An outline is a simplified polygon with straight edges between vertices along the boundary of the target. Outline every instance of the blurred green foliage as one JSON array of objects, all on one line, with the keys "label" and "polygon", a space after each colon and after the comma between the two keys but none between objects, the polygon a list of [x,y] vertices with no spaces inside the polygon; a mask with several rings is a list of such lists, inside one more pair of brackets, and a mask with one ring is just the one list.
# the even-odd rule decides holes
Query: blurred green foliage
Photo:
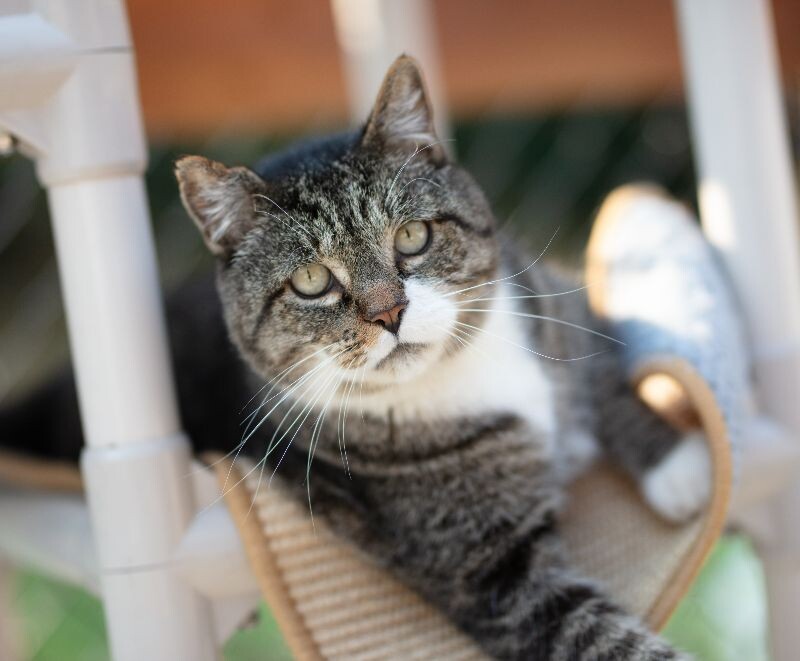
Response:
[{"label": "blurred green foliage", "polygon": [[768,661],[766,602],[764,582],[760,564],[752,546],[746,538],[738,535],[723,538],[717,545],[692,588],[668,623],[664,635],[678,647],[694,654],[698,661]]}]

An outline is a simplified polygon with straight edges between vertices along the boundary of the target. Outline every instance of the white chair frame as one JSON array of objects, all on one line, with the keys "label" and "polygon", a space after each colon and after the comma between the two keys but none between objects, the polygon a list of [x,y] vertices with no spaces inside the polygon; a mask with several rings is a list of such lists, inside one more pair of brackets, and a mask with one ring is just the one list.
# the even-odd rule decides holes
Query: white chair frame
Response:
[{"label": "white chair frame", "polygon": [[[0,0],[0,134],[12,135],[20,150],[35,160],[38,176],[48,195],[86,441],[82,462],[89,508],[80,499],[0,492],[0,553],[83,585],[102,596],[112,653],[116,661],[217,659],[221,643],[259,598],[233,526],[222,505],[211,505],[217,490],[207,475],[191,473],[189,443],[179,427],[143,179],[146,155],[124,0]],[[789,660],[800,646],[796,615],[800,610],[800,483],[796,472],[784,471],[785,480],[773,480],[770,466],[785,466],[800,446],[800,269],[796,200],[768,0],[676,0],[698,165],[701,214],[707,236],[720,249],[740,298],[752,340],[760,405],[791,439],[744,450],[742,482],[756,484],[759,497],[741,503],[737,512],[759,542],[769,587],[773,655],[779,661]],[[418,53],[436,78],[433,32],[426,0],[352,0],[375,19],[366,28],[344,0],[333,2],[355,115],[361,118],[387,64],[399,48]],[[363,29],[376,31],[373,39],[357,39]]]}]

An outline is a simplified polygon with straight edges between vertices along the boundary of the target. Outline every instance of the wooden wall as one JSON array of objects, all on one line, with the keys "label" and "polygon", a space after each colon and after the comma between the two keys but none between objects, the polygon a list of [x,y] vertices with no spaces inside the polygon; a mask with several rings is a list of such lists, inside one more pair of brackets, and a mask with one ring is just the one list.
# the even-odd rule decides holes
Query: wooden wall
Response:
[{"label": "wooden wall", "polygon": [[[346,96],[328,0],[127,0],[137,51],[143,104],[149,133],[154,137],[192,137],[221,130],[252,131],[299,129],[346,120]],[[574,104],[615,104],[647,102],[681,95],[681,73],[671,0],[433,0],[446,92],[452,113],[463,115]],[[785,79],[796,85],[800,77],[800,0],[773,0]]]}]

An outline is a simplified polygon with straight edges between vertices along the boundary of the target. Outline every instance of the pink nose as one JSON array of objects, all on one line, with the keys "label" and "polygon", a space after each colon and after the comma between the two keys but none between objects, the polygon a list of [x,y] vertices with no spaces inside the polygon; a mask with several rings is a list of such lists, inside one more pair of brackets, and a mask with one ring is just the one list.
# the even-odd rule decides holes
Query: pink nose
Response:
[{"label": "pink nose", "polygon": [[399,303],[388,309],[371,314],[366,317],[367,321],[381,325],[387,330],[395,335],[398,333],[403,314],[407,306],[407,302]]}]

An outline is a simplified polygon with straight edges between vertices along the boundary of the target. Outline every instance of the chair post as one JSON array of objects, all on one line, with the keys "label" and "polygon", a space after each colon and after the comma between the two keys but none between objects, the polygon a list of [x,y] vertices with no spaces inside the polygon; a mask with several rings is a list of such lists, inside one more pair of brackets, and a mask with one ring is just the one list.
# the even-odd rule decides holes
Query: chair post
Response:
[{"label": "chair post", "polygon": [[342,52],[352,120],[355,125],[365,122],[374,103],[382,80],[391,63],[403,53],[413,56],[421,62],[436,113],[434,118],[438,135],[442,140],[449,137],[446,107],[443,97],[432,4],[427,0],[405,0],[399,3],[392,0],[332,0],[331,5],[339,47]]},{"label": "chair post", "polygon": [[101,590],[112,653],[117,661],[211,660],[217,657],[211,606],[177,574],[173,555],[196,512],[189,476],[189,444],[179,425],[143,176],[147,152],[140,114],[132,48],[123,0],[14,0],[12,8],[20,13],[0,15],[0,62],[0,127],[17,137],[22,151],[36,159],[38,177],[47,190],[86,444],[82,465],[99,565]]},{"label": "chair post", "polygon": [[[752,345],[759,408],[789,430],[794,442],[800,444],[800,407],[796,401],[800,390],[800,257],[798,253],[798,212],[770,7],[767,0],[677,0],[676,5],[699,178],[699,203],[704,229],[723,257],[738,292]],[[800,481],[796,476],[792,484],[772,501],[759,506],[758,519],[768,530],[757,535],[767,578],[773,656],[779,661],[795,658],[800,645],[800,628],[795,624],[800,607]]]}]

